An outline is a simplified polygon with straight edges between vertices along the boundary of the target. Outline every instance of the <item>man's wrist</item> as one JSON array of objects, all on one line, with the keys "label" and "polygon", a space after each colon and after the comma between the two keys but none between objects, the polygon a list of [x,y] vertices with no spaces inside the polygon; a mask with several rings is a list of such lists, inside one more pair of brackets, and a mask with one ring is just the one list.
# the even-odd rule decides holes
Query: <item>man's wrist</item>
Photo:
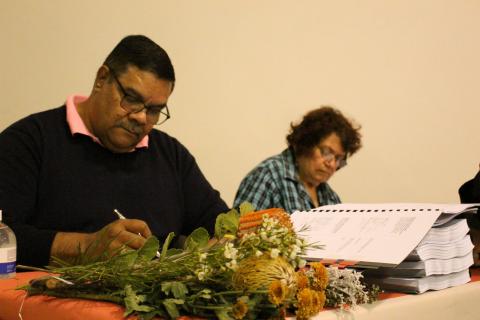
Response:
[{"label": "man's wrist", "polygon": [[91,235],[86,233],[78,233],[58,232],[54,238],[50,252],[50,257],[56,257],[68,261],[77,257],[80,253],[85,251],[91,241],[90,240]]}]

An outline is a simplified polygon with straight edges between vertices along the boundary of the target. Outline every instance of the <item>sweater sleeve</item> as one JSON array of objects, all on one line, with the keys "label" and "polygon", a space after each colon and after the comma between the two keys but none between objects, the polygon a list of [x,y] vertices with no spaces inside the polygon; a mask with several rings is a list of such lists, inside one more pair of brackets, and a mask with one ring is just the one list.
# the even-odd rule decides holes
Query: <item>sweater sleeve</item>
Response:
[{"label": "sweater sleeve", "polygon": [[10,226],[16,235],[17,243],[17,260],[19,264],[34,266],[44,266],[48,264],[51,246],[56,233],[52,230],[44,230],[34,227],[37,196],[37,186],[42,157],[41,131],[32,119],[26,118],[12,125],[0,134],[0,209],[2,209],[5,223]]}]

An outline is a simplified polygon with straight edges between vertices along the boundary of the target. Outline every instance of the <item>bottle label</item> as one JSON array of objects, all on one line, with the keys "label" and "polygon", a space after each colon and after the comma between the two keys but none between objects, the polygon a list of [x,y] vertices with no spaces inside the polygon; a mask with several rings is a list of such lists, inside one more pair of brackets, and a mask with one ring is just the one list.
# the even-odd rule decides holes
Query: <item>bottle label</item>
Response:
[{"label": "bottle label", "polygon": [[0,275],[5,274],[9,274],[15,272],[16,263],[14,262],[9,262],[5,263],[0,263]]},{"label": "bottle label", "polygon": [[0,249],[0,275],[15,272],[16,260],[16,248],[9,248],[7,249],[4,248]]}]

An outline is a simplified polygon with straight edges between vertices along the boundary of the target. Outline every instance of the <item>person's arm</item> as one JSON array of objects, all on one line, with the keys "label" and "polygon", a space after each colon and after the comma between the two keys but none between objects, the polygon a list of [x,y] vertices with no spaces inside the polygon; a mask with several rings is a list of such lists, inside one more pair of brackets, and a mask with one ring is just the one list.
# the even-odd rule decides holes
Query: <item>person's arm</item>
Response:
[{"label": "person's arm", "polygon": [[237,191],[234,202],[234,207],[237,207],[244,202],[248,202],[254,206],[255,210],[260,210],[275,207],[282,207],[273,199],[273,195],[279,193],[268,168],[264,167],[257,167],[248,174],[242,181]]},{"label": "person's arm", "polygon": [[85,253],[88,249],[89,256],[101,256],[103,255],[110,256],[115,253],[124,246],[134,249],[138,249],[145,243],[146,239],[151,236],[151,232],[148,226],[144,221],[132,219],[114,221],[95,233],[87,233],[57,232],[53,241],[50,252],[50,257],[57,257],[63,260],[72,261],[78,256],[79,252]]},{"label": "person's arm", "polygon": [[38,178],[40,173],[44,151],[41,141],[42,131],[31,119],[27,118],[15,123],[0,134],[0,208],[3,209],[5,223],[9,225],[15,233],[17,241],[17,263],[32,266],[44,266],[48,263],[50,247],[56,232],[52,230],[40,230],[33,225],[38,218],[36,209],[37,199]]}]

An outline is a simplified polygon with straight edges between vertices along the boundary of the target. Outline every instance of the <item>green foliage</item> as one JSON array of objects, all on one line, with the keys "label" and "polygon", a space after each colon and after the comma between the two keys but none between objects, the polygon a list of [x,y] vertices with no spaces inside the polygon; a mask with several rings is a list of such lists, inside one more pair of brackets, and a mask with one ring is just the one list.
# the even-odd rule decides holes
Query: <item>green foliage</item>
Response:
[{"label": "green foliage", "polygon": [[248,213],[255,211],[255,209],[253,205],[251,203],[247,202],[244,202],[240,204],[239,208],[240,212],[240,216],[242,216]]},{"label": "green foliage", "polygon": [[111,264],[112,268],[124,269],[125,268],[130,268],[134,265],[137,260],[139,253],[138,251],[128,251],[128,252],[115,256],[111,259]]},{"label": "green foliage", "polygon": [[229,310],[221,309],[219,310],[215,310],[215,312],[217,319],[222,320],[235,320],[229,314]]},{"label": "green foliage", "polygon": [[170,232],[167,237],[162,247],[162,251],[160,257],[160,261],[163,261],[168,254],[169,254],[168,251],[169,246],[175,235],[173,232]]},{"label": "green foliage", "polygon": [[136,263],[137,262],[145,262],[154,259],[159,248],[159,242],[157,238],[155,237],[149,237],[146,241],[144,245],[138,251],[138,255]]},{"label": "green foliage", "polygon": [[226,213],[219,214],[216,219],[215,230],[215,237],[218,239],[222,239],[226,235],[235,235],[238,229],[239,223],[239,214],[237,210],[233,209]]},{"label": "green foliage", "polygon": [[188,251],[193,251],[201,249],[206,247],[210,238],[209,234],[207,230],[203,228],[198,228],[192,232],[186,239],[185,241],[184,248]]},{"label": "green foliage", "polygon": [[124,297],[125,306],[126,310],[125,311],[124,316],[127,316],[134,312],[149,312],[153,310],[153,308],[149,306],[145,305],[141,305],[142,302],[145,302],[147,296],[143,295],[137,295],[137,293],[130,285],[126,285],[125,288],[125,299]]},{"label": "green foliage", "polygon": [[185,302],[183,300],[179,299],[166,299],[162,302],[165,307],[169,315],[172,319],[175,319],[179,317],[180,315],[177,305],[181,305]]},{"label": "green foliage", "polygon": [[168,296],[173,295],[174,298],[184,300],[186,297],[187,292],[188,294],[188,289],[184,283],[176,281],[172,281],[170,282],[164,282],[161,284],[161,288],[164,293]]}]

